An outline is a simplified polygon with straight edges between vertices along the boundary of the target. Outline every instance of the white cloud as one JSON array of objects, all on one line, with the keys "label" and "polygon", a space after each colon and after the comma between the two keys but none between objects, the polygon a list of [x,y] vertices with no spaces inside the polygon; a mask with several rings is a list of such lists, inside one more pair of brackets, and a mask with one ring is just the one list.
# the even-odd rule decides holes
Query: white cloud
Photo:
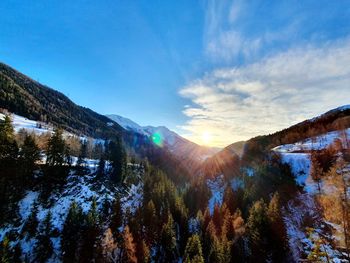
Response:
[{"label": "white cloud", "polygon": [[221,1],[209,0],[205,16],[206,16],[206,20],[204,32],[205,50],[206,52],[212,59],[217,60],[223,59],[227,61],[241,54],[245,57],[249,57],[255,54],[260,48],[262,41],[262,37],[249,38],[244,35],[239,29],[238,31],[237,21],[240,17],[243,10],[243,1],[239,0],[229,1]]},{"label": "white cloud", "polygon": [[180,95],[191,100],[193,106],[184,108],[183,113],[191,119],[181,127],[188,134],[188,138],[201,144],[201,136],[204,131],[210,132],[213,139],[212,145],[223,146],[239,140],[245,140],[257,135],[271,133],[341,105],[350,103],[350,40],[346,40],[325,44],[319,47],[311,46],[296,48],[265,58],[258,62],[242,67],[227,68],[216,70],[190,83],[179,91]]}]

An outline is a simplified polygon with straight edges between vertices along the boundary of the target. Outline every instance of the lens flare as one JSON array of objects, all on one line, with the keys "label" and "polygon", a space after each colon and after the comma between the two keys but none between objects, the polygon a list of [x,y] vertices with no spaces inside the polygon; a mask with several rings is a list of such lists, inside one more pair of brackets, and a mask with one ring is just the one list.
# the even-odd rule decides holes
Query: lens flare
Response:
[{"label": "lens flare", "polygon": [[158,146],[162,147],[163,143],[163,138],[161,134],[157,132],[156,132],[152,134],[151,138],[154,144],[156,144]]},{"label": "lens flare", "polygon": [[206,145],[210,144],[210,143],[212,139],[212,137],[210,133],[206,131],[202,133],[202,143],[206,144]]}]

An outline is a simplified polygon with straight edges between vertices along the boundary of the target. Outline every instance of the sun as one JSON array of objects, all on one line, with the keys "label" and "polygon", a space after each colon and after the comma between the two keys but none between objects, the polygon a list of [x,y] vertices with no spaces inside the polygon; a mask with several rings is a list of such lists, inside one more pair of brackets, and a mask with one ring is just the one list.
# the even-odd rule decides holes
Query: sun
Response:
[{"label": "sun", "polygon": [[202,142],[207,145],[210,144],[211,140],[212,140],[212,136],[211,135],[208,131],[204,131],[202,134]]}]

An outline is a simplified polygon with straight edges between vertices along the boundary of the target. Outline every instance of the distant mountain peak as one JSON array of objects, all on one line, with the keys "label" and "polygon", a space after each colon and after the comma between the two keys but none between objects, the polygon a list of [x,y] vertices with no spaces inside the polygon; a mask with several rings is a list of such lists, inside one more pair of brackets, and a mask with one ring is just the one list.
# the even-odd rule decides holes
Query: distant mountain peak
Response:
[{"label": "distant mountain peak", "polygon": [[158,127],[148,125],[146,126],[142,126],[131,120],[122,116],[114,114],[107,115],[107,117],[116,122],[125,129],[149,136],[151,136],[158,132],[161,136],[165,147],[166,147],[175,155],[179,158],[193,158],[200,162],[213,155],[221,149],[211,147],[201,146],[184,138],[175,132],[171,130],[165,126],[156,126]]}]

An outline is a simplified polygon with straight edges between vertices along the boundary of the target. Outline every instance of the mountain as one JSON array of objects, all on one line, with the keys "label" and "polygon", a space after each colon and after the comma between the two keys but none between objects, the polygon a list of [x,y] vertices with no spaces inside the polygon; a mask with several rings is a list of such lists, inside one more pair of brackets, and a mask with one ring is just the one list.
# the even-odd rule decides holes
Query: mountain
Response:
[{"label": "mountain", "polygon": [[[299,123],[283,130],[268,135],[258,136],[245,142],[237,142],[229,145],[205,161],[201,167],[201,171],[210,177],[217,176],[220,174],[228,175],[232,175],[237,172],[236,168],[239,166],[237,158],[240,157],[241,161],[240,165],[249,165],[254,162],[263,158],[274,148],[280,145],[287,145],[292,144],[315,137],[327,134],[327,133],[342,130],[350,127],[350,105],[345,105],[328,111],[325,113],[313,118]],[[242,153],[237,155],[238,152]]]},{"label": "mountain", "polygon": [[5,64],[0,63],[0,108],[32,120],[49,124],[55,127],[59,127],[70,133],[87,136],[98,139],[113,139],[120,135],[125,143],[126,149],[133,155],[143,158],[147,158],[152,164],[174,176],[174,178],[178,178],[178,173],[186,177],[190,176],[190,171],[187,165],[182,163],[178,158],[165,147],[159,147],[153,143],[149,136],[129,129],[125,129],[113,120],[90,109],[76,104],[63,94],[49,87],[45,86]]},{"label": "mountain", "polygon": [[[62,94],[45,86],[2,64],[0,68],[0,112],[11,112],[11,119],[0,113],[0,257],[7,262],[90,262],[176,262],[191,259],[188,251],[198,251],[199,262],[229,262],[233,260],[240,262],[302,262],[316,254],[326,255],[330,262],[348,262],[347,225],[348,206],[342,205],[349,202],[345,193],[349,191],[350,161],[349,146],[350,106],[344,106],[270,135],[260,136],[244,142],[236,142],[209,157],[213,150],[193,143],[164,127],[141,126],[131,120],[118,116],[114,120],[77,105]],[[103,141],[121,137],[129,156],[124,154],[118,140],[94,153],[94,149],[78,138],[75,145],[78,150],[74,154],[65,134],[86,135]],[[56,126],[66,130],[62,136],[52,131]],[[53,163],[48,156],[63,156]],[[21,128],[34,132],[28,138]]]},{"label": "mountain", "polygon": [[112,114],[111,114],[105,116],[116,122],[120,125],[127,130],[136,132],[151,137],[156,134],[161,138],[163,146],[167,148],[172,153],[189,167],[192,168],[198,165],[207,158],[212,156],[220,150],[219,148],[202,146],[192,142],[182,137],[176,133],[163,126],[153,127],[155,126],[141,126],[133,121],[127,118],[118,115]]},{"label": "mountain", "polygon": [[260,155],[264,152],[269,151],[273,148],[279,145],[295,143],[300,141],[334,131],[345,129],[350,127],[350,105],[345,105],[331,110],[319,116],[309,119],[277,132],[268,135],[258,136],[249,140],[245,145],[244,151],[242,159],[248,162],[253,156],[255,157]]},{"label": "mountain", "polygon": [[114,114],[107,114],[106,117],[116,122],[125,129],[130,131],[134,131],[139,133],[148,135],[150,135],[144,132],[144,128],[135,122],[127,118]]}]

